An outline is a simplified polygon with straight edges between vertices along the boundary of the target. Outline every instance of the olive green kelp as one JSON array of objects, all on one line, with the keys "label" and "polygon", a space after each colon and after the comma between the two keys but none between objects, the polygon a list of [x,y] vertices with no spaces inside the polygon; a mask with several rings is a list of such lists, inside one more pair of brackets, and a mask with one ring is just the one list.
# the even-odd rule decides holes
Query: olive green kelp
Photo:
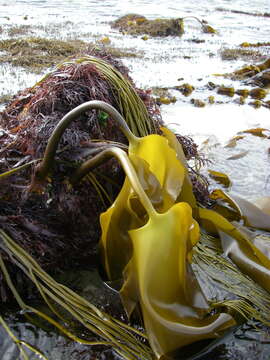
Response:
[{"label": "olive green kelp", "polygon": [[[116,156],[121,162],[127,175],[126,188],[133,187],[133,193],[126,190],[125,194],[132,194],[146,211],[142,213],[140,207],[131,209],[131,197],[127,197],[124,204],[123,194],[101,218],[101,225],[104,231],[102,242],[105,254],[109,242],[113,240],[109,233],[108,228],[113,218],[112,214],[115,210],[117,216],[121,213],[120,206],[130,209],[123,219],[127,222],[126,215],[142,218],[143,225],[129,230],[127,234],[132,245],[132,253],[130,261],[124,270],[124,284],[120,292],[126,311],[130,315],[138,303],[142,311],[144,323],[150,344],[158,359],[163,355],[190,343],[204,339],[216,337],[229,327],[235,324],[231,315],[214,311],[208,304],[191,268],[189,261],[192,255],[192,248],[198,241],[200,237],[200,231],[198,223],[192,218],[192,209],[187,202],[177,202],[161,213],[156,211],[144,190],[136,173],[139,170],[134,167],[123,150],[116,148],[109,148],[89,161],[88,165],[94,167],[105,154]],[[114,259],[127,256],[120,248],[110,248],[110,254]],[[113,267],[118,268],[118,264],[111,262],[109,268],[112,274]],[[117,236],[116,230],[112,235]],[[149,136],[149,143],[153,139]],[[129,219],[128,224],[132,223]]]},{"label": "olive green kelp", "polygon": [[[129,142],[129,158],[134,168],[133,175],[126,178],[124,185],[116,200],[108,210],[101,215],[102,238],[100,243],[105,266],[109,279],[114,280],[124,276],[124,284],[120,292],[127,312],[129,316],[139,302],[143,314],[144,322],[151,345],[157,357],[198,340],[211,337],[216,337],[218,333],[234,323],[232,317],[228,314],[213,311],[207,302],[193,273],[190,263],[192,256],[192,249],[199,239],[199,226],[192,216],[196,216],[201,226],[209,230],[208,222],[232,237],[243,253],[242,264],[251,261],[267,273],[270,262],[264,254],[250,242],[248,237],[222,216],[214,211],[197,207],[193,197],[191,185],[187,173],[181,147],[169,129],[162,129],[165,136],[153,135],[138,138],[125,129]],[[107,156],[119,156],[119,150],[107,149],[81,166],[76,172],[74,177],[76,181],[88,171],[99,164]],[[258,275],[255,280],[268,291],[267,282]],[[222,232],[220,234],[225,253],[231,256],[226,250],[229,245],[228,241],[222,239]],[[245,272],[249,273],[244,265],[239,267]],[[125,165],[129,159],[125,156]]]}]

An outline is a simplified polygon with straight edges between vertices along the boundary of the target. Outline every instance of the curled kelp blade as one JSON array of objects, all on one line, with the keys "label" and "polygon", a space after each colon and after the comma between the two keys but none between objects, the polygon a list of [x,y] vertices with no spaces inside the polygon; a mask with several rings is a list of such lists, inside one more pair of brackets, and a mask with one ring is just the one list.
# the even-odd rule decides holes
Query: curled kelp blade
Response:
[{"label": "curled kelp blade", "polygon": [[216,189],[211,192],[210,197],[211,199],[215,200],[215,202],[212,208],[215,211],[226,218],[227,220],[232,221],[240,221],[242,217],[242,213],[241,210],[237,204],[230,196],[228,193],[220,189]]},{"label": "curled kelp blade", "polygon": [[260,210],[269,215],[270,215],[270,196],[267,196],[259,198],[254,201],[254,205],[256,205]]},{"label": "curled kelp blade", "polygon": [[210,232],[216,231],[220,234],[222,241],[222,247],[225,255],[229,256],[242,271],[246,273],[266,290],[270,292],[270,260],[253,242],[246,232],[240,230],[221,215],[212,210],[199,208],[199,215],[201,220],[201,224]]},{"label": "curled kelp blade", "polygon": [[177,202],[181,201],[186,202],[196,211],[197,207],[197,203],[195,197],[193,193],[192,184],[190,178],[189,178],[187,161],[182,147],[178,140],[177,139],[174,133],[168,129],[164,127],[161,128],[164,138],[165,136],[168,141],[168,143],[171,148],[175,151],[178,159],[183,167],[185,175],[184,178],[181,191],[178,196],[177,198]]},{"label": "curled kelp blade", "polygon": [[135,155],[144,160],[149,164],[149,169],[155,176],[159,182],[162,190],[163,203],[162,207],[158,209],[161,212],[165,211],[173,205],[181,191],[185,176],[185,168],[184,166],[177,157],[175,150],[169,146],[168,141],[165,137],[158,135],[149,135],[144,137],[131,140],[129,146],[129,155]]},{"label": "curled kelp blade", "polygon": [[[233,325],[234,321],[230,315],[223,313],[217,313],[210,315],[210,309],[191,269],[188,262],[189,254],[194,244],[199,238],[199,227],[192,217],[192,208],[186,203],[177,203],[166,212],[162,214],[151,215],[147,224],[142,227],[129,232],[133,246],[133,254],[130,262],[126,270],[126,281],[121,291],[124,304],[134,303],[136,294],[142,310],[144,322],[149,338],[150,343],[158,359],[163,355],[189,344],[203,339],[216,337],[229,326]],[[134,294],[134,288],[138,293]]]},{"label": "curled kelp blade", "polygon": [[[231,220],[236,220],[243,219],[245,225],[254,228],[269,231],[270,229],[270,198],[268,197],[262,198],[254,202],[254,204],[247,200],[235,195],[226,193],[220,189],[215,189],[211,194],[211,198],[217,201],[217,205],[225,204],[235,211],[234,218]],[[226,209],[219,206],[215,206],[215,209],[223,215],[228,215],[228,211],[226,214]],[[233,214],[231,212],[229,216]]]},{"label": "curled kelp blade", "polygon": [[[187,190],[188,198],[194,207],[192,189],[184,162],[184,156],[180,159],[177,157],[176,152],[169,144],[167,138],[157,135],[149,135],[142,138],[130,138],[129,153],[129,157],[137,173],[139,180],[156,210],[159,212],[165,212],[171,207],[179,196],[183,184],[185,185],[184,190]],[[129,239],[128,230],[142,226],[145,222],[145,211],[133,190],[128,180],[126,180],[123,187],[111,208],[101,215],[100,220],[102,230],[101,247],[106,270],[111,281],[122,277],[122,271],[130,258],[132,251],[132,247]],[[174,135],[170,133],[171,139]]]},{"label": "curled kelp blade", "polygon": [[227,256],[240,268],[242,272],[246,274],[253,279],[259,284],[266,290],[270,293],[270,270],[262,265],[258,259],[251,253],[247,253],[245,248],[238,243],[234,238],[220,230],[219,233],[224,253]]},{"label": "curled kelp blade", "polygon": [[[132,187],[128,178],[126,178],[122,188],[116,199],[109,209],[100,215],[100,223],[102,231],[100,246],[103,262],[108,276],[110,280],[116,280],[122,278],[122,272],[130,259],[132,252],[132,246],[128,231],[144,225],[147,219],[145,211],[141,204]],[[141,159],[134,156],[132,156],[133,161],[136,165],[136,169],[140,182],[153,204],[162,202],[160,185],[154,175],[149,171],[149,167],[147,163]]]},{"label": "curled kelp blade", "polygon": [[231,197],[235,202],[241,210],[243,220],[244,220],[246,226],[247,226],[268,231],[270,231],[270,214],[268,214],[260,209],[260,208],[249,201],[238,196],[234,195],[230,195]]}]

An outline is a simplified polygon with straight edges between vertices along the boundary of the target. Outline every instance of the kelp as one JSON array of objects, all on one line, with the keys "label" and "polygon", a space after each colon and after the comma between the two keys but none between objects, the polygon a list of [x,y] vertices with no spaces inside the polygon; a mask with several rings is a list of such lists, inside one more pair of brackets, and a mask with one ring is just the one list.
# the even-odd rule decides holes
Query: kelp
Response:
[{"label": "kelp", "polygon": [[[0,114],[0,123],[4,131],[1,137],[0,171],[11,176],[1,176],[1,197],[0,218],[1,226],[38,260],[45,269],[62,270],[67,268],[71,261],[75,267],[85,266],[90,257],[94,267],[97,262],[95,244],[99,236],[99,213],[107,207],[118,193],[124,179],[119,165],[113,161],[105,165],[74,188],[67,185],[66,178],[81,161],[105,148],[112,143],[125,149],[127,140],[115,123],[108,115],[100,110],[80,114],[64,133],[56,153],[54,164],[42,186],[36,182],[36,186],[31,186],[35,169],[33,161],[40,159],[46,147],[49,138],[60,119],[70,110],[84,102],[91,100],[101,100],[112,105],[122,113],[135,133],[142,135],[157,131],[162,123],[159,110],[150,92],[135,88],[126,67],[104,51],[92,50],[91,55],[73,59],[61,64],[48,74],[32,87],[18,93]],[[186,158],[201,161],[198,153],[197,146],[191,138],[178,135],[178,139],[182,144]],[[205,204],[209,199],[208,187],[200,181],[198,174],[189,168],[194,186],[194,192]],[[80,244],[84,244],[86,250],[81,259]],[[92,214],[90,225],[86,214]],[[6,294],[3,288],[0,294]]]},{"label": "kelp", "polygon": [[[102,236],[101,241],[103,260],[109,279],[115,279],[122,275],[123,285],[120,292],[128,314],[132,313],[138,303],[143,315],[144,323],[152,349],[157,357],[199,340],[213,338],[235,323],[232,317],[237,318],[236,313],[247,317],[254,316],[267,323],[268,314],[267,307],[261,299],[262,290],[257,292],[258,298],[250,302],[242,295],[244,286],[232,286],[226,277],[219,280],[227,290],[241,298],[208,302],[192,268],[192,260],[197,249],[199,249],[200,227],[219,237],[223,256],[231,258],[242,271],[246,273],[265,289],[269,291],[270,260],[267,255],[264,243],[254,242],[244,227],[230,222],[216,211],[200,207],[196,202],[193,192],[184,151],[174,135],[167,129],[162,129],[164,136],[153,134],[138,138],[132,133],[119,113],[107,104],[97,101],[81,105],[66,115],[55,129],[48,143],[44,159],[36,169],[34,183],[38,180],[55,179],[50,173],[57,157],[56,150],[66,128],[76,117],[86,110],[95,107],[108,113],[127,138],[129,144],[128,155],[122,150],[109,145],[100,147],[97,154],[69,173],[67,179],[75,188],[81,178],[94,168],[113,156],[119,159],[127,175],[124,185],[112,206],[101,217]],[[68,289],[57,283],[39,267],[33,259],[4,232],[1,232],[4,245],[1,249],[9,255],[15,256],[22,269],[34,282],[45,299],[50,298],[60,304],[85,326],[109,341],[123,357],[135,359],[141,356],[137,346],[125,332],[126,327],[118,322],[113,326],[114,321],[105,324],[97,317],[99,310],[84,301]],[[37,312],[27,306],[20,300],[2,262],[3,273],[22,308]],[[209,262],[209,277],[213,276],[213,268],[230,268],[229,262],[221,261],[212,268]],[[80,304],[92,309],[95,314],[94,319],[82,309]],[[206,249],[205,254],[201,253],[201,261],[211,258]],[[234,208],[234,203],[232,199],[230,205],[236,213],[243,211],[238,207]],[[260,306],[264,314],[260,317],[254,306]],[[151,358],[151,351],[144,349],[145,358]],[[113,331],[112,336],[106,337],[110,331],[112,325]],[[108,315],[102,314],[102,319]]]},{"label": "kelp", "polygon": [[20,357],[25,360],[28,360],[29,358],[26,352],[25,353],[25,348],[29,350],[33,353],[37,355],[40,359],[47,360],[49,359],[41,352],[36,348],[30,344],[17,338],[11,330],[6,322],[0,314],[0,323],[7,333],[11,338],[18,348],[20,353]]},{"label": "kelp", "polygon": [[[34,259],[5,233],[1,229],[0,234],[1,241],[0,247],[16,260],[17,265],[35,285],[53,314],[57,316],[57,320],[31,306],[27,305],[22,299],[12,281],[2,258],[0,255],[0,267],[11,290],[19,305],[23,311],[29,314],[34,314],[49,322],[69,338],[80,343],[91,346],[101,345],[112,346],[117,353],[125,359],[142,359],[149,360],[154,357],[150,348],[139,341],[138,336],[145,340],[145,335],[139,331],[116,319],[105,313],[64,285],[57,282],[45,272],[41,268]],[[81,325],[99,337],[99,339],[93,341],[77,336],[72,327],[68,326],[70,323],[70,318],[82,324]],[[65,315],[60,314],[64,311]]]},{"label": "kelp", "polygon": [[[181,219],[189,213],[192,214],[191,208],[183,210],[179,210],[182,216],[176,216],[172,210],[174,207],[173,202],[168,202],[170,208],[166,210],[159,208],[159,213],[154,214],[156,210],[152,207],[146,215],[138,204],[135,209],[133,195],[129,190],[130,184],[126,182],[126,189],[120,195],[110,209],[106,213],[101,215],[101,224],[103,231],[103,235],[101,241],[102,251],[104,258],[104,262],[107,273],[110,279],[116,279],[123,271],[124,283],[121,292],[128,314],[131,314],[134,309],[137,302],[140,303],[144,317],[145,326],[150,332],[150,342],[154,347],[155,351],[158,356],[176,349],[176,345],[172,345],[173,341],[171,337],[180,340],[177,336],[177,328],[170,321],[164,322],[163,317],[170,308],[169,304],[175,303],[170,296],[166,297],[172,291],[173,295],[176,291],[172,289],[178,281],[175,278],[174,285],[168,280],[176,271],[172,269],[168,273],[163,269],[167,266],[162,265],[162,255],[167,254],[168,238],[174,239],[175,234],[179,239],[183,233],[174,233],[170,227],[174,228],[174,223],[172,219],[176,217],[179,230]],[[246,237],[224,218],[211,210],[199,209],[199,219],[204,220],[211,220],[217,226],[228,233],[232,233],[234,239],[240,241],[240,252],[244,250],[248,252],[247,257],[244,263],[248,263],[248,261],[258,264],[257,268],[266,267],[263,273],[267,273],[267,268],[270,262],[257,247],[253,246]],[[164,177],[160,178],[160,174],[164,174],[169,180],[170,174],[155,166],[156,160],[152,156],[148,156],[148,146],[142,146],[149,143],[154,148],[156,143],[152,141],[153,134],[139,141],[132,137],[129,138],[133,152],[130,150],[131,160],[136,154],[146,161],[146,155],[149,168],[161,180],[163,185],[160,187],[165,187]],[[104,159],[105,153],[113,154],[113,150],[106,150],[95,158],[88,161],[77,170],[76,180],[87,173],[89,170],[97,165]],[[252,308],[244,301],[227,301],[230,308],[243,314],[253,314]],[[136,191],[143,207],[149,209],[149,202],[142,188]],[[182,285],[185,289],[185,274],[187,277],[187,271],[180,258],[179,254],[177,258],[182,267],[180,273],[184,276],[180,276]],[[256,281],[268,290],[267,285],[264,280],[259,278],[262,273],[255,277]],[[192,340],[192,336],[186,341],[183,332],[180,336],[182,346]],[[165,295],[160,296],[160,281],[165,278],[162,289],[166,289]],[[191,250],[198,240],[198,232],[188,247]],[[163,230],[165,229],[167,235],[165,244],[162,246]],[[171,139],[171,146],[174,143],[172,135],[166,128],[167,137]],[[116,228],[120,225],[122,241]],[[185,207],[189,207],[188,202],[178,204]],[[183,291],[183,297],[186,298],[191,295]],[[124,220],[124,229],[120,221],[122,215]],[[169,259],[173,262],[174,255],[170,253]],[[155,266],[152,263],[156,256],[158,260]],[[142,173],[142,169],[136,168],[137,173]],[[150,178],[143,175],[143,182]],[[151,218],[158,215],[158,220],[156,221]],[[181,152],[179,152],[178,160],[182,159]],[[137,142],[142,143],[141,150],[138,146]],[[163,223],[161,214],[167,219]],[[256,259],[249,250],[256,253]],[[143,170],[144,175],[147,169],[144,165]],[[190,254],[186,253],[186,259],[190,258]],[[162,308],[162,300],[155,299],[163,299],[165,304]],[[193,290],[199,289],[195,284]],[[170,249],[177,247],[175,243]],[[192,295],[188,302],[192,303]],[[156,310],[159,314],[158,318],[155,314]],[[118,219],[116,225],[113,219]],[[160,305],[163,310],[157,310]],[[170,313],[172,317],[173,310],[173,306]],[[182,312],[182,322],[185,317]],[[158,279],[157,286],[154,279]],[[241,266],[240,261],[235,261]],[[166,264],[168,258],[165,255]],[[181,311],[177,315],[181,317]],[[137,161],[135,167],[140,163]],[[127,265],[124,271],[123,270],[126,263]],[[158,277],[155,276],[159,270]],[[137,229],[141,222],[141,227]],[[162,151],[164,154],[164,145]],[[244,271],[248,272],[245,267]],[[158,248],[155,247],[159,244]],[[202,333],[199,334],[203,337]]]},{"label": "kelp", "polygon": [[258,61],[262,59],[263,57],[263,55],[257,50],[246,49],[232,48],[234,49],[227,48],[223,48],[220,53],[222,60],[228,60],[226,61],[232,60],[236,60],[240,59],[247,60],[254,60]]},{"label": "kelp", "polygon": [[245,66],[231,73],[221,74],[217,74],[215,75],[222,76],[232,79],[233,80],[241,80],[250,78],[265,70],[269,69],[270,65],[270,59],[268,59],[263,62],[255,65],[253,65],[253,64]]},{"label": "kelp", "polygon": [[247,129],[240,132],[241,133],[245,133],[260,137],[264,138],[268,138],[268,136],[263,132],[269,132],[269,129],[263,128],[250,128],[252,129]]},{"label": "kelp", "polygon": [[[229,309],[235,314],[235,311],[246,319],[254,318],[270,327],[269,316],[270,294],[266,291],[249,277],[239,271],[236,265],[232,263],[230,259],[224,256],[220,240],[216,237],[211,236],[203,231],[201,233],[200,240],[193,249],[192,267],[202,287],[206,289],[208,298],[212,298],[213,306],[224,306]],[[254,242],[258,241],[262,237],[259,235],[255,237]],[[262,239],[264,242],[269,243],[270,237]]]},{"label": "kelp", "polygon": [[[125,207],[125,214],[133,218],[133,222],[128,221],[126,215],[121,218],[124,222],[124,228],[129,227],[128,233],[132,247],[132,256],[124,271],[125,282],[120,292],[129,316],[133,311],[138,301],[142,310],[145,325],[149,338],[150,343],[157,357],[200,339],[216,337],[216,332],[223,330],[234,323],[231,317],[227,314],[213,315],[204,319],[203,314],[210,313],[209,307],[187,262],[192,248],[199,239],[199,226],[192,217],[192,208],[186,203],[180,202],[175,205],[170,200],[164,201],[163,208],[156,211],[143,189],[137,177],[136,172],[140,173],[140,169],[133,170],[125,154],[118,149],[109,149],[102,152],[112,154],[118,157],[125,168],[129,182],[125,183],[127,188],[132,186],[136,193],[130,196],[130,192],[125,191],[126,198],[122,192],[108,212],[101,215],[101,224],[103,231],[101,244],[106,257],[105,263],[108,275],[117,274],[116,270],[126,257],[126,247],[124,241],[118,247],[115,241],[122,242],[116,230],[112,233],[112,226],[115,230],[117,225],[114,221],[115,217],[121,216]],[[148,160],[150,165],[149,169],[155,170],[155,174],[162,180],[162,187],[166,187],[177,174],[164,171],[162,166],[155,169],[155,161],[151,156]],[[147,156],[149,147],[144,145],[150,142],[153,148],[156,142],[151,135],[144,139],[135,152],[131,145],[131,160],[135,155],[143,158]],[[86,169],[90,169],[98,164],[104,155],[102,153],[94,158],[87,162]],[[135,194],[147,213],[141,214],[140,206],[133,207],[131,204]],[[167,144],[168,150],[174,160],[175,156],[170,149]],[[141,219],[141,224],[135,222],[137,218]],[[85,168],[77,170],[79,172],[85,172]],[[163,153],[166,148],[165,143],[162,148]],[[115,236],[114,246],[109,244],[113,241]],[[120,233],[124,233],[123,224]]]},{"label": "kelp", "polygon": [[239,268],[256,282],[262,286],[266,291],[270,292],[270,260],[259,248],[254,245],[249,235],[242,229],[240,225],[235,226],[222,216],[213,210],[199,208],[199,216],[202,222],[202,224],[210,233],[219,234],[222,242],[222,247],[225,255],[229,256],[232,260]]},{"label": "kelp", "polygon": [[[0,226],[6,231],[46,269],[55,272],[67,269],[72,264],[75,268],[84,268],[90,262],[93,267],[97,266],[96,245],[100,234],[99,225],[99,213],[106,209],[119,191],[123,180],[123,174],[117,163],[111,163],[102,168],[92,176],[75,188],[69,187],[65,180],[67,175],[84,159],[112,143],[124,148],[127,141],[112,119],[103,112],[97,110],[88,114],[84,113],[73,122],[63,136],[57,152],[53,170],[41,186],[32,187],[35,192],[30,187],[35,168],[34,163],[39,162],[54,127],[69,110],[86,101],[96,99],[103,100],[132,117],[133,129],[138,125],[138,131],[153,131],[161,120],[158,108],[149,92],[135,88],[125,66],[108,54],[99,51],[84,59],[79,58],[60,65],[32,87],[18,93],[0,114],[0,121],[3,132],[1,137],[0,172],[6,176],[1,176],[0,203]],[[10,296],[1,277],[0,286],[0,301],[7,301]],[[82,257],[80,249],[82,243],[85,250]],[[16,273],[16,268],[11,266],[11,274]],[[93,185],[93,181],[102,184],[101,187]],[[103,62],[97,70],[99,61]],[[119,92],[119,86],[124,90]],[[90,225],[88,215],[91,219]],[[103,193],[103,198],[99,197]]]},{"label": "kelp", "polygon": [[227,188],[231,186],[231,181],[227,175],[223,173],[217,171],[211,170],[209,168],[208,172],[210,177],[217,181],[217,182],[222,184]]},{"label": "kelp", "polygon": [[[49,39],[38,37],[27,37],[22,39],[10,39],[0,40],[0,51],[2,52],[0,56],[0,61],[12,64],[12,66],[25,68],[35,73],[40,73],[52,66],[56,66],[58,63],[62,62],[67,58],[80,54],[84,55],[92,53],[94,48],[97,51],[101,51],[100,46],[116,58],[123,57],[137,57],[141,56],[130,49],[120,49],[114,47],[104,38],[99,41],[100,45],[79,40],[69,40],[69,41]],[[18,30],[24,30],[21,26]],[[13,28],[12,31],[17,30]]]}]

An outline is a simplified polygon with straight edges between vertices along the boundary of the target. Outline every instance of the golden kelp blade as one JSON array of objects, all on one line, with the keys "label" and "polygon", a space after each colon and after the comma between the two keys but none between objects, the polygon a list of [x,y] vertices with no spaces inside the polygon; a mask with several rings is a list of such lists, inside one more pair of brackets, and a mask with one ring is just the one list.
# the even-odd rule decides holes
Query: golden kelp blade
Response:
[{"label": "golden kelp blade", "polygon": [[[146,224],[147,218],[145,220],[145,212],[138,200],[128,178],[126,178],[122,188],[115,201],[107,211],[101,214],[100,219],[102,234],[100,244],[103,262],[108,276],[110,280],[116,280],[122,278],[122,272],[130,259],[132,252],[132,246],[128,231]],[[158,203],[162,202],[161,191],[160,186],[156,178],[149,172],[148,165],[143,160],[133,156],[133,163],[136,163],[136,168],[139,179],[145,191],[153,203]]]},{"label": "golden kelp blade", "polygon": [[221,172],[215,171],[208,169],[209,176],[219,183],[223,184],[227,188],[231,186],[231,182],[227,174]]},{"label": "golden kelp blade", "polygon": [[222,247],[225,254],[230,257],[235,264],[245,273],[249,276],[266,290],[270,293],[270,259],[257,247],[253,243],[246,233],[240,230],[226,219],[214,211],[200,208],[199,211],[200,218],[207,231],[209,228],[207,222],[211,224],[219,232],[222,242]]},{"label": "golden kelp blade", "polygon": [[220,314],[210,315],[210,309],[188,263],[189,254],[193,245],[199,238],[199,227],[192,217],[192,208],[186,203],[178,203],[169,209],[166,213],[149,216],[149,221],[142,227],[129,232],[133,246],[133,253],[132,258],[126,270],[126,281],[121,291],[122,298],[127,307],[136,301],[134,289],[137,289],[137,295],[143,314],[144,322],[151,346],[159,360],[162,355],[199,340],[216,337],[224,330],[235,323],[230,315],[224,313]]},{"label": "golden kelp blade", "polygon": [[[184,181],[185,189],[189,186],[189,190],[192,194],[192,187],[188,185],[187,180],[186,168],[177,157],[174,149],[170,147],[166,138],[158,135],[150,135],[142,138],[130,138],[129,157],[135,169],[141,183],[143,187],[155,208],[159,212],[165,212],[174,204],[180,193]],[[125,180],[123,187],[114,203],[106,212],[101,215],[100,220],[102,230],[101,245],[103,261],[106,269],[107,274],[111,281],[122,277],[122,271],[130,258],[132,251],[128,230],[142,226],[147,220],[146,214],[134,192],[128,180]],[[192,202],[192,198],[190,195],[190,201]]]},{"label": "golden kelp blade", "polygon": [[173,133],[168,129],[164,127],[161,128],[164,136],[168,141],[168,143],[171,148],[175,150],[178,159],[183,167],[184,167],[185,175],[181,191],[177,199],[177,203],[181,201],[186,202],[191,206],[193,210],[197,210],[197,203],[195,197],[193,193],[192,184],[190,178],[189,178],[187,161],[185,157],[183,149],[181,145],[177,139],[174,133]]},{"label": "golden kelp blade", "polygon": [[149,135],[142,138],[136,138],[136,140],[132,139],[129,145],[129,155],[135,155],[146,161],[149,165],[149,170],[155,175],[159,182],[162,190],[163,204],[161,208],[157,211],[163,212],[169,209],[175,202],[181,191],[185,175],[185,168],[184,166],[177,157],[175,150],[170,147],[166,138],[159,135]]}]

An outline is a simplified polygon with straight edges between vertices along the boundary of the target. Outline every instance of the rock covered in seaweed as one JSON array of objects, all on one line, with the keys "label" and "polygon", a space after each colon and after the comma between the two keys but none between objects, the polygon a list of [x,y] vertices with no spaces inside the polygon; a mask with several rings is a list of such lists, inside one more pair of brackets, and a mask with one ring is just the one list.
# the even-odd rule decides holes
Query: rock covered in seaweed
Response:
[{"label": "rock covered in seaweed", "polygon": [[[23,246],[46,270],[61,270],[72,267],[90,267],[95,265],[96,244],[99,236],[99,214],[109,205],[108,198],[113,198],[121,185],[122,173],[114,162],[106,163],[96,176],[97,179],[89,178],[75,188],[69,188],[65,178],[74,168],[80,159],[88,155],[95,147],[102,146],[107,140],[126,145],[127,141],[121,132],[109,117],[99,111],[92,111],[81,116],[66,129],[60,144],[53,173],[38,193],[29,191],[34,169],[34,164],[6,178],[1,179],[0,202],[0,227]],[[49,137],[56,125],[66,113],[81,103],[91,100],[102,100],[114,106],[118,111],[123,112],[119,107],[119,89],[114,87],[96,66],[86,61],[71,61],[59,67],[34,86],[17,94],[0,115],[1,137],[0,173],[42,157]],[[104,53],[98,53],[98,58],[113,66],[125,79],[143,105],[151,123],[158,123],[160,119],[159,110],[148,92],[135,88],[128,74],[128,70],[123,64]],[[99,139],[99,145],[90,141]],[[103,185],[97,185],[97,180]]]},{"label": "rock covered in seaweed", "polygon": [[[158,107],[148,91],[136,89],[128,74],[128,69],[109,55],[99,52],[82,58],[63,63],[34,86],[17,94],[0,115],[0,125],[3,129],[1,135],[0,173],[33,161],[37,162],[9,176],[1,178],[0,201],[0,227],[14,239],[28,252],[32,255],[45,270],[52,272],[59,272],[67,269],[86,268],[97,266],[96,245],[100,235],[99,218],[100,213],[105,210],[117,194],[122,185],[123,175],[117,163],[112,160],[100,167],[94,174],[89,176],[77,186],[71,187],[67,179],[82,160],[97,152],[99,148],[107,145],[107,141],[116,143],[124,149],[127,145],[127,140],[114,122],[106,114],[96,110],[80,115],[65,131],[59,145],[54,168],[43,185],[32,187],[36,164],[42,159],[49,137],[58,123],[66,113],[82,103],[91,100],[102,100],[114,106],[126,119],[133,118],[135,123],[129,125],[137,135],[142,136],[147,133],[156,132],[162,123]],[[197,147],[189,137],[177,136],[182,145],[187,159],[198,157]],[[208,200],[208,191],[207,186],[202,187],[202,183],[193,172],[194,188],[200,199]],[[1,295],[0,302],[8,298],[0,278]],[[127,101],[136,101],[134,106]],[[12,259],[10,265],[12,274]],[[112,80],[117,73],[116,79]]]},{"label": "rock covered in seaweed", "polygon": [[182,19],[160,19],[150,20],[143,16],[138,14],[128,14],[121,17],[112,23],[112,27],[119,29],[123,33],[127,33],[133,35],[141,35],[146,34],[150,35],[154,37],[159,36],[181,36],[184,32],[184,28]]}]

